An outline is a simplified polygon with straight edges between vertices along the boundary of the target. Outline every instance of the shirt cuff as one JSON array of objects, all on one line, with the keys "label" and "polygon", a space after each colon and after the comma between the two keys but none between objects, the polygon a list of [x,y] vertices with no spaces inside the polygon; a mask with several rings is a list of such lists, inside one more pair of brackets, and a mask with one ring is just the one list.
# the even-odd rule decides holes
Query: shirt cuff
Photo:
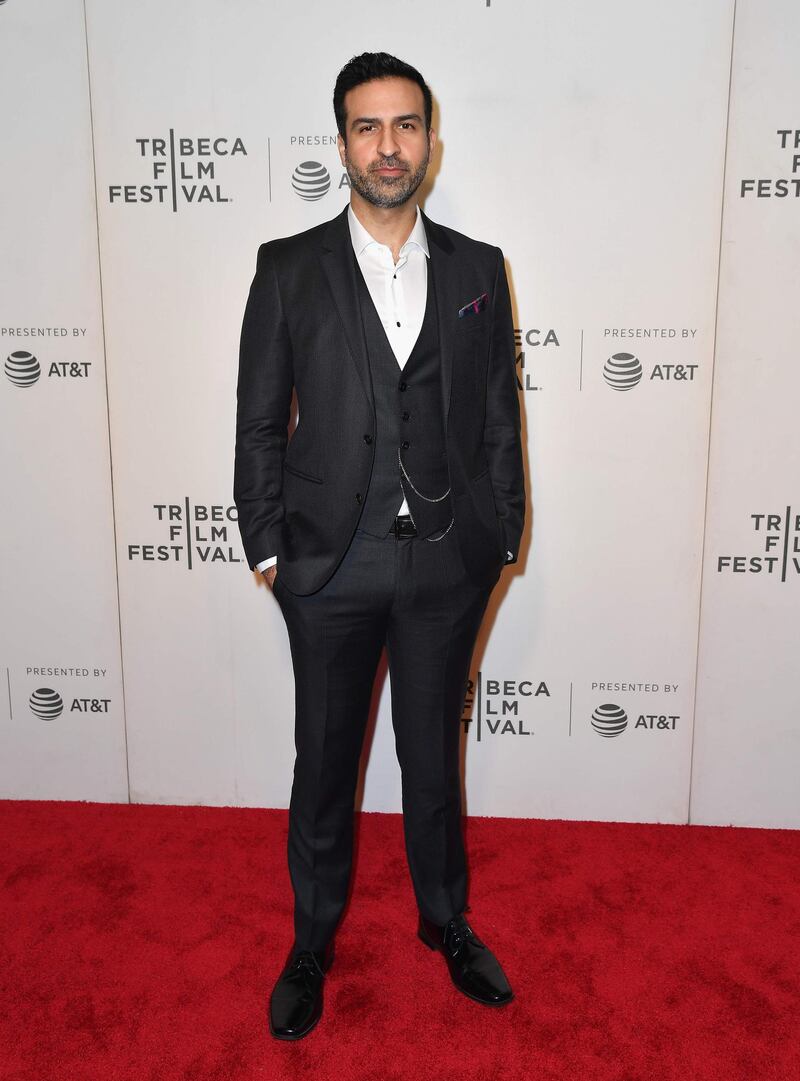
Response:
[{"label": "shirt cuff", "polygon": [[268,567],[276,564],[277,560],[277,554],[264,560],[256,564],[256,568],[260,573]]}]

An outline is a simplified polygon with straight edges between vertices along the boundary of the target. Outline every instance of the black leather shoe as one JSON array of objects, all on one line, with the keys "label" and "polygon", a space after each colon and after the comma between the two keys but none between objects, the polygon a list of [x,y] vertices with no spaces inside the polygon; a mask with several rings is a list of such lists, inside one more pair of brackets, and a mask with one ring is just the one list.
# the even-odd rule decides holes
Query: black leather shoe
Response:
[{"label": "black leather shoe", "polygon": [[513,992],[498,961],[491,951],[474,932],[462,913],[450,919],[444,926],[437,925],[420,915],[418,936],[429,948],[441,951],[447,962],[451,977],[457,988],[470,998],[487,1005],[504,1005],[514,998]]},{"label": "black leather shoe", "polygon": [[300,950],[292,949],[288,960],[273,989],[270,1000],[270,1032],[275,1038],[287,1040],[300,1039],[309,1033],[317,1023],[322,1013],[324,976],[333,962],[333,943],[329,942],[323,951]]}]

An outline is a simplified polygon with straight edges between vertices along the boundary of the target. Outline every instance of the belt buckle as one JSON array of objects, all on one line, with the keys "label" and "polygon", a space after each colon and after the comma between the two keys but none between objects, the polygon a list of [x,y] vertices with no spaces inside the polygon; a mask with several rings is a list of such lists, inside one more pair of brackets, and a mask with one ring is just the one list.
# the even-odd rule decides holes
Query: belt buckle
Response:
[{"label": "belt buckle", "polygon": [[410,515],[399,515],[395,517],[394,529],[395,535],[399,537],[411,537],[416,536],[417,530]]}]

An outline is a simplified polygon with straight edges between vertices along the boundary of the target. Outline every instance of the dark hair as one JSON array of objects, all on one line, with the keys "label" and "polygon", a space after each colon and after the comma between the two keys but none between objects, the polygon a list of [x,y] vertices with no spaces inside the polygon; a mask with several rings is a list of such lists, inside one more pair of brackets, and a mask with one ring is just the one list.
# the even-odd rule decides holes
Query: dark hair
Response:
[{"label": "dark hair", "polygon": [[430,130],[432,117],[432,94],[420,73],[412,66],[385,52],[373,53],[366,52],[352,58],[340,71],[335,84],[333,98],[333,105],[338,131],[346,143],[346,117],[343,99],[348,91],[366,82],[376,79],[395,77],[406,78],[416,83],[423,93],[426,132]]}]

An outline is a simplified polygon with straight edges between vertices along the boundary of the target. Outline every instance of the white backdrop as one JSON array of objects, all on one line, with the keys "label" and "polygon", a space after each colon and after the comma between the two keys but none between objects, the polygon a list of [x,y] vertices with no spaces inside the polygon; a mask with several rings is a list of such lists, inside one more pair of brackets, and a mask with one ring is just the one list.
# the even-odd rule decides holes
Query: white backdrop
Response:
[{"label": "white backdrop", "polygon": [[800,320],[796,299],[800,245],[800,111],[798,107],[800,12],[795,4],[771,2],[738,4],[733,70],[723,230],[699,664],[692,814],[695,821],[778,826],[800,824],[800,687],[798,663],[798,586],[800,582],[800,442],[797,419],[800,390],[798,351]]},{"label": "white backdrop", "polygon": [[9,3],[0,6],[0,85],[3,167],[0,171],[0,342],[3,366],[0,388],[0,468],[2,491],[2,558],[0,562],[0,662],[4,702],[0,714],[0,791],[3,796],[120,801],[128,798],[102,314],[92,167],[92,142],[83,11],[80,3]]},{"label": "white backdrop", "polygon": [[[321,3],[212,3],[94,0],[82,0],[10,0],[0,7],[0,52],[6,101],[28,88],[23,108],[2,122],[25,169],[3,175],[4,285],[1,301],[4,357],[32,345],[6,334],[7,328],[56,323],[88,327],[79,358],[92,354],[94,380],[49,402],[42,386],[1,388],[9,561],[4,559],[4,653],[15,709],[2,721],[2,795],[286,807],[294,753],[292,672],[284,622],[268,588],[244,561],[232,501],[235,394],[240,321],[260,242],[329,220],[350,197],[336,149],[331,94],[337,71],[356,52],[385,49],[417,66],[432,86],[441,153],[424,188],[424,207],[433,219],[504,248],[512,284],[530,503],[520,562],[502,572],[475,654],[463,736],[468,814],[798,826],[800,801],[791,780],[800,731],[791,650],[796,567],[779,583],[717,567],[718,556],[764,550],[752,513],[786,513],[798,461],[790,410],[800,387],[791,353],[797,232],[792,199],[740,194],[741,178],[792,176],[794,148],[776,146],[776,129],[792,129],[799,82],[791,60],[800,14],[787,0],[737,0],[695,3],[446,0],[372,3],[368,34],[355,12]],[[66,677],[22,680],[28,660],[104,659],[115,708],[106,717],[46,718],[34,690],[67,688]],[[363,809],[400,811],[385,663],[376,684]],[[321,174],[320,198],[304,201],[292,185],[296,171]]]}]

